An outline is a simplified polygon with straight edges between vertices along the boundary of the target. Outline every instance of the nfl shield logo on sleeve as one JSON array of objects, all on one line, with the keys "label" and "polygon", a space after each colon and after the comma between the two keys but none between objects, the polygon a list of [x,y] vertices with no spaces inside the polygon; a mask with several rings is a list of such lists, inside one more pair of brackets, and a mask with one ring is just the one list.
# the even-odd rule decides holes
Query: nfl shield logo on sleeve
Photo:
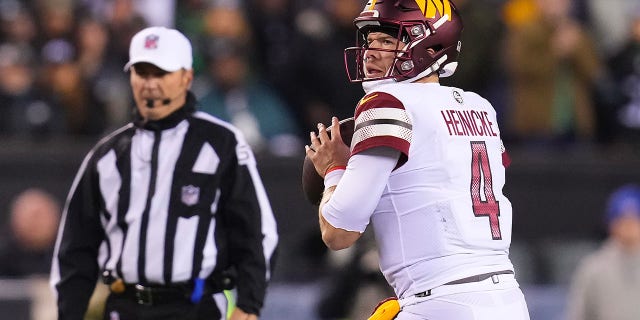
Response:
[{"label": "nfl shield logo on sleeve", "polygon": [[192,185],[187,185],[189,186],[182,186],[181,200],[185,205],[190,206],[191,206],[197,203],[199,199],[199,196],[200,188]]}]

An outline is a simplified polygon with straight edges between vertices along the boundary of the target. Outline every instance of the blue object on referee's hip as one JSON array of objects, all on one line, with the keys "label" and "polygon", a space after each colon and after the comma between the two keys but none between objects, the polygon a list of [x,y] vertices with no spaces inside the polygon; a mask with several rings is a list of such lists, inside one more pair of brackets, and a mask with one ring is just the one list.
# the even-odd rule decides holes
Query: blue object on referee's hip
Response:
[{"label": "blue object on referee's hip", "polygon": [[190,299],[193,304],[195,304],[199,303],[202,298],[204,291],[204,287],[205,283],[204,279],[200,278],[198,278],[194,280],[194,288],[192,292],[191,297]]}]

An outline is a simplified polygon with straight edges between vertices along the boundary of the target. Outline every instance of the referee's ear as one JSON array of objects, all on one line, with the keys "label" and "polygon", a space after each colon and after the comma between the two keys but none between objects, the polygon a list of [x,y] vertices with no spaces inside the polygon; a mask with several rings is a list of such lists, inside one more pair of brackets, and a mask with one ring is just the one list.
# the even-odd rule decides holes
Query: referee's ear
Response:
[{"label": "referee's ear", "polygon": [[183,69],[182,82],[181,84],[185,87],[186,90],[189,90],[191,87],[193,81],[194,75],[193,69]]}]

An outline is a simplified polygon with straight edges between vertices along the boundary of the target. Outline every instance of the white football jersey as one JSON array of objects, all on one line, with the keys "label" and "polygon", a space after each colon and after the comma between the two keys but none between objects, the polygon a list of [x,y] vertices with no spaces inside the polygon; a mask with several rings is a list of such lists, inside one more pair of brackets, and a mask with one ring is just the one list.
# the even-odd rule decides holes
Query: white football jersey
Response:
[{"label": "white football jersey", "polygon": [[504,148],[502,144],[495,111],[488,101],[474,93],[433,83],[405,83],[380,86],[365,96],[359,103],[355,113],[355,129],[351,147],[352,155],[377,146],[391,147],[403,152],[398,165],[392,173],[376,208],[370,217],[378,246],[381,270],[399,297],[424,291],[461,278],[493,271],[514,270],[508,255],[511,237],[512,219],[511,204],[502,191],[505,180]]}]

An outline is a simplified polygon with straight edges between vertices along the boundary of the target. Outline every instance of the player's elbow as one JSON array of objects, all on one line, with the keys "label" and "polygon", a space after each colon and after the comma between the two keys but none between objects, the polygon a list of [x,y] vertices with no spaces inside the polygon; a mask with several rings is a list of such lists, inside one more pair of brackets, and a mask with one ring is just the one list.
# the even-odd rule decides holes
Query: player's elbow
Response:
[{"label": "player's elbow", "polygon": [[341,241],[338,239],[331,238],[327,237],[323,237],[323,240],[326,246],[330,249],[336,251],[345,249],[350,247],[352,244]]},{"label": "player's elbow", "polygon": [[339,229],[334,229],[334,230],[323,232],[322,237],[323,241],[329,249],[336,251],[348,248],[352,246],[356,242],[360,235],[361,234],[357,232],[347,231]]}]

